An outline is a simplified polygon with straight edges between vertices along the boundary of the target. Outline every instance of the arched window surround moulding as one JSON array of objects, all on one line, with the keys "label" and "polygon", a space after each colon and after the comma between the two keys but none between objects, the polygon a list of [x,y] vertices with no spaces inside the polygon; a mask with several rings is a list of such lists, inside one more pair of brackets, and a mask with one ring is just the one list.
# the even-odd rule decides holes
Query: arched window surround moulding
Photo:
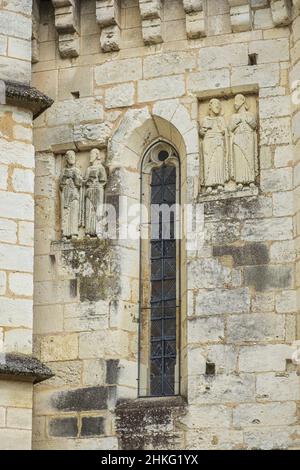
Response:
[{"label": "arched window surround moulding", "polygon": [[[197,195],[192,187],[197,189],[199,150],[198,123],[196,119],[192,120],[186,107],[177,100],[167,100],[156,103],[152,108],[146,107],[127,111],[109,142],[107,164],[111,174],[117,170],[121,176],[120,186],[122,187],[122,195],[126,196],[136,202],[140,200],[140,189],[142,161],[148,149],[156,143],[161,141],[171,145],[179,155],[181,170],[181,202],[183,206],[188,203],[194,204]],[[180,268],[181,286],[181,382],[180,391],[182,395],[187,396],[187,376],[188,372],[186,360],[187,356],[187,294],[188,290],[187,279],[187,254],[185,248],[185,237],[181,243],[181,264]],[[140,239],[134,243],[130,241],[132,261],[140,265]],[[136,377],[130,393],[131,398],[137,398],[138,389],[137,385],[138,373],[138,352],[136,349],[135,353],[136,365]],[[122,324],[122,308],[117,312],[118,324]],[[133,187],[132,180],[134,174],[134,181],[139,182]],[[137,303],[135,312],[139,312],[139,301]],[[138,323],[134,332],[138,337]],[[121,265],[121,277],[125,271]],[[191,185],[191,178],[195,183]]]}]

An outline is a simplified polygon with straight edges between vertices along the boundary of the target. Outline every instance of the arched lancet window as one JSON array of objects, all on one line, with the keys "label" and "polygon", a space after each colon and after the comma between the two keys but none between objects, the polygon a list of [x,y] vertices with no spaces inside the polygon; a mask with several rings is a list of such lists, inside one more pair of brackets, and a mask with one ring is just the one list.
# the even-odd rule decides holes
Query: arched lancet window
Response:
[{"label": "arched lancet window", "polygon": [[156,142],[146,153],[142,161],[141,176],[141,195],[142,209],[140,264],[140,315],[139,330],[139,396],[172,396],[180,393],[180,305],[181,301],[180,268],[181,247],[180,236],[181,232],[180,213],[180,161],[178,153],[168,142]]}]

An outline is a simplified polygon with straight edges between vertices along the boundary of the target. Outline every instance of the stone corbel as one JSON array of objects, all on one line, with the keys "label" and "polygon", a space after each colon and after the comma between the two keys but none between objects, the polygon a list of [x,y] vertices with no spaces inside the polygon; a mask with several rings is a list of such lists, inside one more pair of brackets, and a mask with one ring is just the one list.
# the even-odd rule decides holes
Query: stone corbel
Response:
[{"label": "stone corbel", "polygon": [[120,0],[96,0],[96,14],[97,22],[101,29],[100,43],[103,51],[104,52],[120,51],[120,41],[121,37],[120,26]]},{"label": "stone corbel", "polygon": [[187,35],[189,39],[195,39],[206,36],[205,13],[204,8],[205,10],[205,0],[183,0],[183,4],[186,15],[186,27]]},{"label": "stone corbel", "polygon": [[273,21],[275,26],[283,26],[287,25],[291,23],[292,17],[291,4],[289,0],[271,0],[270,2],[271,10]]},{"label": "stone corbel", "polygon": [[55,9],[55,26],[59,36],[59,50],[61,57],[66,58],[78,57],[80,45],[79,36],[79,25],[80,21],[79,0],[51,0]]},{"label": "stone corbel", "polygon": [[40,19],[40,0],[35,0],[33,1],[32,12],[32,63],[37,63],[39,60],[39,47],[38,38]]},{"label": "stone corbel", "polygon": [[162,23],[162,0],[139,0],[139,4],[142,21],[142,29],[143,37],[145,45],[159,44],[163,42]]},{"label": "stone corbel", "polygon": [[230,10],[230,15],[232,30],[234,32],[239,32],[248,31],[252,29],[253,23],[253,15],[250,3],[250,0],[229,0]]}]

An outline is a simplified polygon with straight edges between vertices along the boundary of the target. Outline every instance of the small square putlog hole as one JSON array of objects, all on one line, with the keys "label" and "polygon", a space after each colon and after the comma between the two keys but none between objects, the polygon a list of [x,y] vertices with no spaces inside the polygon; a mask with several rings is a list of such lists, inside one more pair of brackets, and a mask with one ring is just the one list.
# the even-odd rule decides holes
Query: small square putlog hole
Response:
[{"label": "small square putlog hole", "polygon": [[210,376],[214,376],[215,374],[215,364],[210,362],[207,362],[206,365],[206,375]]},{"label": "small square putlog hole", "polygon": [[258,55],[255,53],[251,54],[249,54],[249,56],[248,65],[251,66],[257,65],[257,61]]}]

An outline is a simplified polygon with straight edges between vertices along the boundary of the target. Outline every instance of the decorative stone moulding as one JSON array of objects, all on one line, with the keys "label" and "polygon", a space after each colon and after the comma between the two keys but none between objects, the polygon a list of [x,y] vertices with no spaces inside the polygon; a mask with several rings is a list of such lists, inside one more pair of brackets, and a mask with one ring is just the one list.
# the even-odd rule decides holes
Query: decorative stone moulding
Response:
[{"label": "decorative stone moulding", "polygon": [[10,104],[31,110],[33,113],[33,118],[36,118],[53,104],[53,100],[44,94],[39,91],[35,88],[28,85],[17,82],[11,81],[5,81],[5,88],[6,104]]},{"label": "decorative stone moulding", "polygon": [[120,0],[96,0],[96,18],[101,30],[100,42],[102,51],[105,52],[120,51],[120,42],[121,38],[120,27]]},{"label": "decorative stone moulding", "polygon": [[230,8],[230,15],[232,30],[234,32],[241,32],[251,30],[253,26],[253,15],[250,3],[250,0],[228,0]]},{"label": "decorative stone moulding", "polygon": [[142,32],[145,45],[159,44],[163,42],[162,23],[162,0],[139,0],[139,4],[141,17],[142,21]]},{"label": "decorative stone moulding", "polygon": [[38,36],[40,20],[40,0],[35,0],[33,1],[32,12],[32,63],[37,63],[39,60],[39,47]]},{"label": "decorative stone moulding", "polygon": [[59,50],[61,57],[65,58],[67,57],[72,58],[78,56],[80,47],[79,33],[80,15],[79,0],[52,0],[55,11],[55,26],[59,36]]},{"label": "decorative stone moulding", "polygon": [[186,27],[187,35],[189,39],[195,39],[206,36],[205,11],[205,0],[183,0],[183,4],[186,15]]}]

